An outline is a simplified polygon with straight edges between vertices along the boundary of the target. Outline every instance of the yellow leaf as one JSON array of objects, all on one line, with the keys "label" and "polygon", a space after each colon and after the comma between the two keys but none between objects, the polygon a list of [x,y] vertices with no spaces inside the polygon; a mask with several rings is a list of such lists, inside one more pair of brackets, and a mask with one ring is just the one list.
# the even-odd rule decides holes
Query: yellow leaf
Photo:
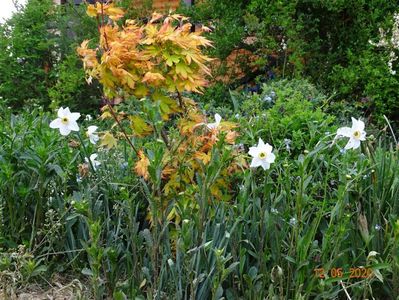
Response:
[{"label": "yellow leaf", "polygon": [[86,12],[88,16],[92,17],[96,17],[97,15],[97,10],[95,6],[91,4],[89,6],[88,4],[87,10]]},{"label": "yellow leaf", "polygon": [[135,134],[136,135],[140,137],[143,137],[151,133],[152,133],[153,130],[151,126],[146,123],[140,116],[136,115],[131,115],[133,116],[129,116],[130,123],[131,127]]},{"label": "yellow leaf", "polygon": [[100,117],[101,120],[104,120],[109,118],[113,118],[112,114],[107,110],[103,112]]},{"label": "yellow leaf", "polygon": [[113,135],[109,132],[107,131],[101,138],[101,142],[100,146],[107,147],[109,149],[110,149],[117,146],[117,141]]},{"label": "yellow leaf", "polygon": [[180,110],[180,109],[176,101],[176,100],[156,92],[157,93],[154,93],[152,97],[155,101],[159,101],[160,108],[163,120],[168,120],[170,114],[181,111]]},{"label": "yellow leaf", "polygon": [[211,186],[210,189],[211,194],[216,198],[220,200],[223,198],[223,194],[219,187],[217,187],[219,186],[215,184]]},{"label": "yellow leaf", "polygon": [[163,15],[156,12],[153,12],[151,20],[149,22],[150,24],[155,22],[163,17]]},{"label": "yellow leaf", "polygon": [[134,90],[134,92],[133,92],[136,97],[141,98],[146,96],[148,92],[148,88],[143,84],[140,83],[136,84],[136,88]]},{"label": "yellow leaf", "polygon": [[198,152],[197,151],[194,155],[194,157],[202,161],[204,165],[208,164],[211,158],[211,157],[210,153]]},{"label": "yellow leaf", "polygon": [[184,79],[187,79],[189,73],[190,75],[193,72],[188,66],[181,62],[177,64],[175,70],[176,70],[176,74],[180,74]]},{"label": "yellow leaf", "polygon": [[147,72],[144,76],[142,80],[143,83],[147,83],[157,85],[161,84],[160,83],[160,82],[165,80],[165,77],[163,76],[159,73]]},{"label": "yellow leaf", "polygon": [[113,21],[117,21],[118,20],[124,16],[124,11],[120,8],[114,7],[113,4],[110,4],[108,8],[106,9],[105,13],[108,14],[109,18],[113,20]]},{"label": "yellow leaf", "polygon": [[149,175],[148,171],[148,167],[150,164],[149,159],[145,156],[144,152],[140,150],[139,153],[139,158],[140,158],[136,164],[134,169],[138,175],[143,177],[146,181],[148,179]]}]

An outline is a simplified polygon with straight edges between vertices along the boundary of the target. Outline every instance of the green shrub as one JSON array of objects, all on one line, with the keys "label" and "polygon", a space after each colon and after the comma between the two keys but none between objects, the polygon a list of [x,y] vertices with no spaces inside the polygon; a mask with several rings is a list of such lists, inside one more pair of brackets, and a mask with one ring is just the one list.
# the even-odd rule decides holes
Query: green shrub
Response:
[{"label": "green shrub", "polygon": [[[390,74],[387,67],[387,53],[371,45],[368,40],[376,41],[379,37],[379,27],[386,29],[391,28],[393,14],[397,8],[395,2],[381,0],[370,2],[361,0],[341,1],[296,0],[278,1],[263,1],[257,0],[243,1],[236,5],[222,1],[218,4],[209,0],[191,9],[191,15],[195,21],[205,22],[210,18],[215,20],[215,32],[209,36],[215,43],[214,54],[223,58],[234,49],[241,47],[250,49],[259,55],[260,70],[267,73],[271,72],[278,77],[295,77],[306,76],[314,83],[320,86],[329,94],[335,94],[334,101],[347,101],[361,109],[381,124],[383,113],[396,122],[398,120],[397,111],[398,95],[397,91],[398,77]],[[242,40],[245,36],[256,36],[257,40],[253,45],[245,45]],[[219,5],[223,9],[212,10]],[[237,32],[230,35],[230,31]]]},{"label": "green shrub", "polygon": [[77,108],[81,111],[91,111],[99,106],[94,103],[100,100],[100,91],[91,87],[85,82],[81,64],[76,55],[76,47],[82,40],[96,38],[96,28],[92,21],[86,14],[83,6],[77,7],[73,4],[60,6],[54,4],[53,0],[29,0],[24,8],[0,26],[0,71],[2,75],[0,79],[0,96],[5,105],[9,106],[16,111],[28,107],[35,107],[39,106],[48,109],[52,101],[64,105],[70,105]]},{"label": "green shrub", "polygon": [[248,131],[243,135],[247,137],[246,141],[251,140],[255,142],[258,136],[262,136],[268,139],[276,148],[282,150],[281,155],[293,155],[294,158],[303,151],[312,149],[317,143],[326,138],[329,138],[335,134],[334,118],[332,115],[328,115],[320,108],[325,104],[327,100],[326,96],[317,90],[313,85],[306,81],[302,80],[281,80],[262,85],[262,93],[244,96],[240,101],[238,113],[241,125]]}]

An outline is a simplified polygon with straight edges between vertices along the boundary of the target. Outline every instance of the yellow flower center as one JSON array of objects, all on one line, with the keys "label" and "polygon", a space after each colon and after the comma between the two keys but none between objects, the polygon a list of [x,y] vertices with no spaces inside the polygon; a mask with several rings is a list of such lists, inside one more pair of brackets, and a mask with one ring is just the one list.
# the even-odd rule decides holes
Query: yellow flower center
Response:
[{"label": "yellow flower center", "polygon": [[354,132],[353,135],[355,138],[359,139],[361,135],[360,130],[359,132],[358,130]]},{"label": "yellow flower center", "polygon": [[260,160],[261,159],[265,159],[267,155],[265,152],[260,152],[259,155]]},{"label": "yellow flower center", "polygon": [[67,124],[68,122],[68,118],[67,117],[63,117],[61,120],[61,121],[63,124]]}]

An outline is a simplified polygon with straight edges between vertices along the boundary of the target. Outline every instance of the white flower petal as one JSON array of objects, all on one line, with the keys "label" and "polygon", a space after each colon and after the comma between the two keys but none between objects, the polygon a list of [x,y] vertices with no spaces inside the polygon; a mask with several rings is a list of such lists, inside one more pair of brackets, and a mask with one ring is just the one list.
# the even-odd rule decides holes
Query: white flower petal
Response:
[{"label": "white flower petal", "polygon": [[269,153],[268,155],[267,153],[266,159],[265,159],[267,163],[268,161],[269,165],[270,163],[274,163],[276,157],[274,153]]},{"label": "white flower petal", "polygon": [[353,147],[352,145],[352,148],[355,149],[359,148],[361,144],[360,140],[354,140],[352,143]]},{"label": "white flower petal", "polygon": [[69,118],[70,120],[77,121],[80,117],[80,113],[70,113]]},{"label": "white flower petal", "polygon": [[272,151],[273,147],[269,144],[267,143],[262,147],[262,151],[263,149],[266,153],[268,155],[273,152]]},{"label": "white flower petal", "polygon": [[366,139],[366,132],[364,131],[361,132],[361,137],[358,139],[361,141],[365,141]]},{"label": "white flower petal", "polygon": [[250,147],[248,153],[250,155],[253,157],[258,157],[259,153],[259,148],[257,147]]},{"label": "white flower petal", "polygon": [[265,145],[262,139],[260,137],[258,143],[258,148],[265,146]]},{"label": "white flower petal", "polygon": [[360,146],[360,141],[356,140],[357,139],[350,138],[348,142],[344,148],[345,149],[347,150],[352,149],[356,149],[355,147],[357,144],[357,142]]},{"label": "white flower petal", "polygon": [[61,124],[59,128],[61,135],[65,136],[69,135],[69,134],[71,131],[67,125]]},{"label": "white flower petal", "polygon": [[89,135],[89,139],[92,144],[96,144],[99,140],[99,136],[94,134],[90,134],[92,135]]},{"label": "white flower petal", "polygon": [[64,114],[64,109],[61,107],[58,109],[57,116],[62,119],[65,115]]},{"label": "white flower petal", "polygon": [[346,127],[342,127],[337,130],[337,137],[351,137],[353,133],[353,132],[352,128]]},{"label": "white flower petal", "polygon": [[222,119],[222,118],[217,112],[214,117],[215,117],[215,121],[217,125],[219,125]]},{"label": "white flower petal", "polygon": [[90,156],[90,160],[94,161],[97,157],[99,155],[95,153],[91,155]]},{"label": "white flower petal", "polygon": [[67,125],[70,130],[75,131],[79,131],[79,127],[76,121],[70,120],[70,121]]},{"label": "white flower petal", "polygon": [[261,160],[261,165],[264,170],[266,170],[270,168],[270,163],[269,163],[265,160]]},{"label": "white flower petal", "polygon": [[69,117],[71,114],[69,107],[66,107],[63,111],[64,116],[65,116]]},{"label": "white flower petal", "polygon": [[99,128],[96,126],[89,126],[87,132],[90,136],[92,134]]},{"label": "white flower petal", "polygon": [[251,168],[255,168],[261,166],[262,164],[262,160],[257,157],[254,157],[251,162],[250,166]]},{"label": "white flower petal", "polygon": [[58,118],[54,120],[50,123],[49,127],[50,125],[50,128],[56,129],[57,128],[61,128],[59,127],[63,124],[62,123],[60,118]]},{"label": "white flower petal", "polygon": [[352,128],[355,132],[356,130],[359,131],[363,131],[365,127],[365,126],[364,122],[359,119],[359,120],[356,119],[352,117],[351,120],[352,118]]}]

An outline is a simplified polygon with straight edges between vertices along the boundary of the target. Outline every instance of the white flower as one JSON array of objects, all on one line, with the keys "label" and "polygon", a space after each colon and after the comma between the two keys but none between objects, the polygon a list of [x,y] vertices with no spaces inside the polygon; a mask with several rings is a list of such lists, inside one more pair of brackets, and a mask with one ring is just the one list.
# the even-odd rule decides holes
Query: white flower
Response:
[{"label": "white flower", "polygon": [[89,138],[91,143],[94,144],[96,144],[99,140],[99,136],[94,132],[99,128],[96,126],[89,126],[87,131],[86,134]]},{"label": "white flower", "polygon": [[91,121],[92,119],[92,117],[89,113],[87,116],[86,114],[85,120],[87,121]]},{"label": "white flower", "polygon": [[263,102],[264,101],[269,103],[272,102],[273,98],[272,100],[272,97],[268,96],[266,96],[263,98]]},{"label": "white flower", "polygon": [[50,127],[55,129],[59,128],[61,135],[66,136],[72,131],[79,131],[79,127],[76,121],[80,118],[80,113],[71,113],[68,107],[64,108],[60,107],[57,114],[58,118],[54,120],[50,123]]},{"label": "white flower", "polygon": [[365,126],[364,122],[360,120],[356,120],[356,119],[352,117],[352,126],[351,128],[347,127],[338,128],[336,138],[343,137],[347,137],[350,139],[345,147],[346,150],[351,149],[356,149],[360,147],[361,141],[364,141],[366,136],[366,132],[364,130]]},{"label": "white flower", "polygon": [[289,224],[292,226],[295,226],[297,223],[297,221],[295,217],[293,217],[289,220]]},{"label": "white flower", "polygon": [[[94,154],[90,155],[90,160],[91,164],[93,167],[94,171],[98,170],[97,169],[101,164],[100,162],[96,160],[96,159],[98,155],[97,154]],[[88,164],[89,162],[89,160],[86,156],[85,160]]]},{"label": "white flower", "polygon": [[274,208],[271,208],[270,212],[271,210],[271,213],[276,214],[278,214],[278,210]]},{"label": "white flower", "polygon": [[217,129],[219,126],[222,119],[220,115],[217,112],[214,117],[216,122],[207,124],[207,128],[211,130]]},{"label": "white flower", "polygon": [[257,146],[251,147],[250,148],[248,153],[253,157],[250,167],[256,167],[260,166],[265,170],[269,169],[270,168],[270,164],[274,162],[275,160],[275,156],[272,152],[273,147],[267,143],[265,145],[261,138],[259,138],[259,141]]},{"label": "white flower", "polygon": [[289,139],[284,139],[284,143],[286,147],[286,150],[289,151],[290,151],[290,144],[293,142]]}]

